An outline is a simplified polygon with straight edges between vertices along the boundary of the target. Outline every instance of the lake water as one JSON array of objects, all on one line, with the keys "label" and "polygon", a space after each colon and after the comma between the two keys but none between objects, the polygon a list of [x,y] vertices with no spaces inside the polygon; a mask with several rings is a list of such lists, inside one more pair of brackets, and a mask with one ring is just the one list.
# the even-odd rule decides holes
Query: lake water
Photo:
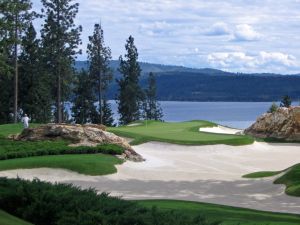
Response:
[{"label": "lake water", "polygon": [[[244,129],[250,126],[260,115],[264,113],[268,110],[272,103],[273,102],[191,102],[169,101],[160,101],[163,111],[164,115],[163,120],[169,122],[174,122],[194,120],[205,120],[212,121],[219,124],[230,127]],[[111,100],[110,102],[116,123],[118,119],[117,106],[115,101]],[[71,105],[69,102],[66,106],[67,110],[70,112]],[[299,105],[299,102],[293,102],[293,105]]]},{"label": "lake water", "polygon": [[[167,101],[161,101],[160,103],[162,107],[164,115],[164,121],[172,122],[194,120],[206,120],[215,122],[219,124],[231,127],[244,129],[250,126],[256,119],[259,116],[263,113],[266,112],[272,103],[270,102],[189,102]],[[110,101],[114,114],[117,115],[117,106],[115,101]]]}]

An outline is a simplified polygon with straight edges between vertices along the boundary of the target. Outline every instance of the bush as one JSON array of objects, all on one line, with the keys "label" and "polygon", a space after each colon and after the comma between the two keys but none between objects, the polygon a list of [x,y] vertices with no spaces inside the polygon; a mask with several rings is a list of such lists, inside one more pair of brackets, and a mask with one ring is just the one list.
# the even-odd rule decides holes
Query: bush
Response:
[{"label": "bush", "polygon": [[16,141],[3,138],[0,138],[0,160],[1,160],[30,157],[35,156],[55,155],[72,154],[93,154],[100,153],[114,155],[120,155],[124,152],[123,148],[117,145],[113,144],[101,144],[94,147],[86,146],[70,147],[68,142],[60,141],[40,141],[36,142],[24,141]]},{"label": "bush", "polygon": [[276,111],[279,107],[278,106],[274,101],[267,112],[270,113],[272,113]]},{"label": "bush", "polygon": [[0,205],[1,209],[30,222],[37,225],[93,225],[97,224],[106,225],[131,225],[135,224],[144,225],[182,225],[186,224],[193,225],[216,225],[221,223],[211,223],[201,216],[193,216],[189,214],[176,211],[160,211],[155,208],[149,209],[143,207],[134,202],[126,201],[118,198],[112,197],[105,193],[98,195],[94,189],[85,190],[65,184],[56,184],[54,185],[36,180],[32,182],[18,179],[12,179],[0,178]]}]

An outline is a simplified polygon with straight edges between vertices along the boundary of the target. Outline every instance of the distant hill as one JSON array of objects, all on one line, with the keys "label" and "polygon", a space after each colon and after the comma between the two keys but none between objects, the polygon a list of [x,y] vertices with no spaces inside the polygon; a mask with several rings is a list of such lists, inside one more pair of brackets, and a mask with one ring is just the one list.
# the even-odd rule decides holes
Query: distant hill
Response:
[{"label": "distant hill", "polygon": [[[154,72],[157,78],[158,99],[163,100],[168,100],[173,101],[177,100],[184,101],[277,101],[281,99],[283,95],[290,95],[296,102],[300,97],[300,78],[299,74],[291,75],[284,75],[268,73],[245,74],[241,73],[232,73],[219,70],[206,68],[202,69],[195,69],[178,66],[174,66],[146,63],[140,63],[142,70],[141,84],[144,88],[146,84],[147,73]],[[118,88],[116,82],[113,82],[109,88],[108,95],[111,99],[115,98]],[[121,77],[117,70],[119,63],[118,61],[112,61],[111,66],[114,71],[115,78]],[[87,68],[86,62],[80,61],[76,63],[76,69]]]}]

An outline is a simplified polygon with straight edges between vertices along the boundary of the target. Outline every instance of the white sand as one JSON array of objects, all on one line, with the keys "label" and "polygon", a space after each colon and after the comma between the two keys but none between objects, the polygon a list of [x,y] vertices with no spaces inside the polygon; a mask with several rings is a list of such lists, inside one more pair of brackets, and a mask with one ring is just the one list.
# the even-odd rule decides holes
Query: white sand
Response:
[{"label": "white sand", "polygon": [[284,186],[271,184],[274,178],[252,180],[240,178],[245,174],[257,171],[273,171],[282,170],[300,162],[300,145],[294,144],[272,144],[255,142],[253,145],[241,146],[213,145],[205,146],[184,146],[171,144],[151,142],[134,147],[147,161],[138,163],[128,161],[118,166],[118,173],[111,175],[94,177],[82,175],[69,171],[57,169],[44,169],[16,170],[0,172],[0,176],[14,177],[18,176],[25,179],[39,178],[43,180],[52,182],[56,181],[70,183],[86,188],[92,186],[100,192],[105,191],[115,195],[120,195],[125,198],[134,199],[155,198],[182,199],[215,203],[265,210],[285,212],[300,212],[300,198],[291,197],[284,194]]},{"label": "white sand", "polygon": [[199,128],[199,131],[204,132],[212,133],[229,134],[242,134],[243,130],[231,128],[218,125],[219,126],[211,127],[205,127]]},{"label": "white sand", "polygon": [[143,124],[140,123],[133,123],[126,126],[130,127],[139,126]]}]

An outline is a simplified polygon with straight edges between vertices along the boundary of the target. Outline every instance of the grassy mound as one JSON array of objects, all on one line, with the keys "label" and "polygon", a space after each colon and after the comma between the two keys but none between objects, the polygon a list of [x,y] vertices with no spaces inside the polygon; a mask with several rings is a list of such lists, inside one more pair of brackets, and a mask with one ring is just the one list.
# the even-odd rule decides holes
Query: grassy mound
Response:
[{"label": "grassy mound", "polygon": [[145,207],[150,208],[154,206],[161,210],[174,210],[183,213],[183,214],[196,215],[200,213],[204,215],[209,219],[213,219],[219,221],[224,221],[220,224],[225,225],[263,225],[267,224],[270,225],[279,225],[300,224],[300,215],[288,214],[276,213],[260,211],[234,207],[218,205],[214,204],[193,202],[172,200],[143,200],[141,201],[137,201],[139,204]]},{"label": "grassy mound", "polygon": [[253,143],[254,139],[248,136],[233,135],[227,134],[217,134],[213,133],[199,132],[199,127],[210,127],[217,126],[217,124],[206,121],[193,121],[173,123],[168,122],[148,121],[141,121],[139,126],[126,126],[109,128],[108,131],[112,132],[120,136],[128,137],[134,139],[130,144],[139,144],[144,143],[150,141],[156,141],[179,144],[186,145],[200,145],[217,144],[240,145],[250,144]]},{"label": "grassy mound", "polygon": [[[25,169],[46,167],[49,168],[59,168],[71,170],[80,173],[90,175],[104,175],[117,172],[115,165],[120,164],[124,161],[110,155],[118,155],[123,153],[124,149],[118,145],[110,144],[102,144],[95,147],[82,146],[76,147],[70,147],[68,141],[59,140],[55,141],[17,141],[5,138],[9,135],[20,133],[23,129],[22,124],[9,124],[5,125],[0,125],[0,171],[15,169]],[[32,125],[37,127],[37,124]]]},{"label": "grassy mound", "polygon": [[285,191],[288,195],[300,197],[300,164],[297,164],[293,166],[282,171],[277,171],[271,172],[273,171],[267,171],[257,172],[249,174],[242,176],[245,178],[259,178],[268,177],[280,174],[280,173],[284,173],[283,175],[278,178],[274,181],[274,184],[283,184],[287,187]]},{"label": "grassy mound", "polygon": [[9,214],[4,211],[0,210],[0,224],[3,225],[32,225],[31,223],[25,222],[25,221],[18,218]]},{"label": "grassy mound", "polygon": [[117,172],[115,165],[124,162],[116,157],[108,155],[100,154],[93,154],[95,155],[87,154],[83,154],[81,155],[64,155],[46,156],[23,158],[15,159],[0,161],[0,171],[16,169],[21,169],[44,168],[57,168],[66,169],[77,172],[82,174],[91,175],[102,175],[111,174]]}]

